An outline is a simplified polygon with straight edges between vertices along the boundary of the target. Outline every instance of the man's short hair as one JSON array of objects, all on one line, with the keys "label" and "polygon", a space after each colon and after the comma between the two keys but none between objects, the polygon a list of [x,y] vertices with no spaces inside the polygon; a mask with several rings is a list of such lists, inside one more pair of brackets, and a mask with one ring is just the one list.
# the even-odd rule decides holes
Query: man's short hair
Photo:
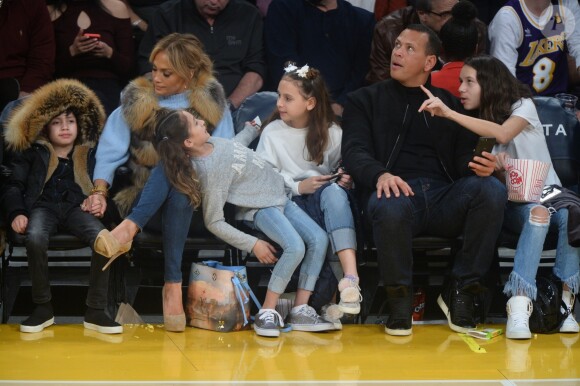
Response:
[{"label": "man's short hair", "polygon": [[419,11],[428,12],[430,12],[432,9],[432,0],[416,0],[415,3],[415,9]]},{"label": "man's short hair", "polygon": [[422,24],[411,24],[406,27],[406,29],[418,32],[427,34],[428,40],[425,50],[427,55],[434,55],[439,57],[441,50],[441,41],[438,36],[433,30],[426,26]]}]

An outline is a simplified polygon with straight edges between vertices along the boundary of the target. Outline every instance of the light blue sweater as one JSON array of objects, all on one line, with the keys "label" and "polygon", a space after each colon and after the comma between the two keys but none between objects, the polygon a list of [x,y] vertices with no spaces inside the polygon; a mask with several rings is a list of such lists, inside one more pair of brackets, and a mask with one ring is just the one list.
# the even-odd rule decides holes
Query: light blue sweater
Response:
[{"label": "light blue sweater", "polygon": [[[103,179],[111,186],[113,181],[115,170],[129,159],[129,149],[131,137],[131,131],[123,115],[122,107],[120,106],[112,112],[108,118],[102,133],[100,137],[96,155],[96,164],[93,179]],[[231,114],[228,108],[226,107],[222,118],[212,133],[212,136],[230,139],[234,137],[234,128]],[[184,109],[189,107],[188,92],[167,96],[158,96],[159,106],[171,109]]]}]

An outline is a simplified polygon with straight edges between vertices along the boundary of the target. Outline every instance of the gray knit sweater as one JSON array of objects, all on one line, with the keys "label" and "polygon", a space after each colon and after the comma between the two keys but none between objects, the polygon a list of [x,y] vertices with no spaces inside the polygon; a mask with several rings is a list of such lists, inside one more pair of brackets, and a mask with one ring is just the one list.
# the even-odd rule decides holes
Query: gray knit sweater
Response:
[{"label": "gray knit sweater", "polygon": [[288,199],[282,176],[253,151],[238,141],[212,137],[207,141],[213,145],[213,150],[210,155],[203,157],[192,157],[192,164],[198,175],[202,189],[202,205],[205,224],[208,230],[221,239],[239,249],[250,252],[258,239],[240,231],[226,222],[223,209],[226,202],[236,205],[239,209],[235,218],[252,221],[257,209],[269,207],[278,207],[282,210]]}]

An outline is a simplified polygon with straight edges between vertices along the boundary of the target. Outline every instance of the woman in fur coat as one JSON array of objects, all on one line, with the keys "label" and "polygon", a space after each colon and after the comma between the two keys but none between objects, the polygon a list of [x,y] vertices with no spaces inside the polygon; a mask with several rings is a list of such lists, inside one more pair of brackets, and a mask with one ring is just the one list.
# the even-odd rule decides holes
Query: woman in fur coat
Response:
[{"label": "woman in fur coat", "polygon": [[[112,184],[115,170],[127,161],[132,171],[132,184],[115,195],[114,200],[122,217],[126,216],[134,205],[153,168],[158,163],[158,156],[153,146],[155,114],[160,108],[185,109],[206,122],[212,136],[232,138],[234,134],[233,123],[222,86],[213,76],[212,60],[204,53],[201,42],[194,35],[173,33],[160,40],[153,49],[150,58],[153,66],[150,80],[145,77],[137,78],[128,85],[123,94],[120,106],[109,116],[100,140],[94,176],[94,184],[105,190]],[[185,195],[175,192],[168,199],[160,210],[163,221],[164,268],[163,309],[165,328],[170,331],[183,331],[185,327],[185,316],[183,307],[181,287],[182,278],[181,261],[188,229],[183,229],[182,223],[191,223],[193,209]],[[89,204],[93,213],[102,214],[106,203],[103,197],[95,197],[90,200]],[[160,228],[151,221],[146,227]],[[92,207],[98,203],[100,207]]]},{"label": "woman in fur coat", "polygon": [[[83,204],[88,196],[107,194],[93,187],[91,176],[94,163],[94,149],[105,120],[104,110],[95,93],[76,80],[61,79],[48,84],[37,90],[16,108],[8,122],[5,137],[7,147],[15,152],[12,164],[12,175],[5,188],[2,205],[14,232],[25,235],[25,243],[32,286],[32,296],[35,307],[30,317],[21,323],[19,331],[31,333],[39,332],[54,323],[50,286],[48,274],[48,237],[62,227],[92,247],[97,235],[104,227],[97,215],[91,214]],[[108,260],[103,256],[93,253],[91,260],[89,287],[86,303],[87,309],[84,319],[85,328],[108,334],[122,333],[123,327],[111,319],[104,311],[107,301],[108,271],[101,271]]]}]

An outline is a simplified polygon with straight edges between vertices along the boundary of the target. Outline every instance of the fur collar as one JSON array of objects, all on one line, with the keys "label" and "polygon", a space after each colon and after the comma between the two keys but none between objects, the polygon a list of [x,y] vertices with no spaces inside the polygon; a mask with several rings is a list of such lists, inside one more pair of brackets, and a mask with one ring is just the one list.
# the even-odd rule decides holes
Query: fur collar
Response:
[{"label": "fur collar", "polygon": [[60,79],[45,85],[26,98],[22,102],[10,115],[5,133],[5,140],[8,148],[17,151],[25,150],[38,140],[46,139],[43,133],[44,126],[54,117],[68,109],[72,110],[77,117],[78,135],[76,143],[94,147],[102,130],[106,116],[104,109],[94,92],[77,80],[67,79]]},{"label": "fur collar", "polygon": [[[155,95],[152,81],[144,77],[139,77],[130,82],[123,92],[122,103],[123,114],[131,130],[140,137],[147,140],[152,140],[154,133],[154,123],[155,112],[160,109],[158,102],[158,97]],[[223,112],[226,106],[226,100],[223,88],[215,78],[209,78],[205,84],[199,84],[191,90],[188,97],[190,106],[187,110],[200,117],[206,121],[209,131],[213,130],[222,118]]]}]

